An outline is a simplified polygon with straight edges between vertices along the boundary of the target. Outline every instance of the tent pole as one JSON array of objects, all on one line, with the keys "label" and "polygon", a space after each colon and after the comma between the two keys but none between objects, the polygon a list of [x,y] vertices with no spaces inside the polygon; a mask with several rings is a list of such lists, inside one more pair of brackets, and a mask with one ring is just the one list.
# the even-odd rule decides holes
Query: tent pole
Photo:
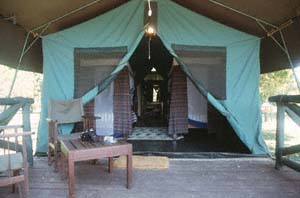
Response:
[{"label": "tent pole", "polygon": [[295,80],[299,91],[300,91],[300,83],[295,71],[295,68],[293,63],[288,49],[286,43],[284,36],[281,30],[279,30],[280,34],[283,44],[283,45],[285,49],[286,54],[288,58],[289,63],[291,67]]},{"label": "tent pole", "polygon": [[103,0],[96,0],[94,1],[93,1],[80,7],[73,10],[59,17],[53,19],[32,29],[31,31],[30,29],[30,32],[34,32],[42,28],[47,25],[49,26],[49,25],[58,21],[65,17],[66,17],[80,11],[97,3]]},{"label": "tent pole", "polygon": [[[300,83],[298,78],[296,74],[294,65],[291,59],[290,54],[287,47],[284,36],[281,29],[277,30],[279,31],[283,45],[279,43],[279,42],[273,35],[273,34],[268,36],[272,38],[272,39],[281,49],[287,56],[289,63],[290,66],[292,70],[293,74],[294,77],[299,91],[300,91]],[[268,31],[265,26],[258,21],[257,22],[264,31],[268,34]]]},{"label": "tent pole", "polygon": [[[286,53],[286,48],[285,50],[284,46],[282,46],[276,38],[272,35],[268,36],[271,37],[272,40]],[[268,33],[268,30],[266,28],[261,22],[257,21],[257,22],[263,30],[267,33]]]},{"label": "tent pole", "polygon": [[[40,37],[37,37],[30,43],[28,47],[26,47],[27,45],[30,33],[31,32],[28,32],[22,49],[21,54],[19,58],[18,64],[16,68],[11,86],[7,97],[10,98],[16,81],[17,75],[21,65],[21,63],[25,54],[27,53],[39,38]],[[48,28],[50,24],[48,24],[41,32],[40,34],[43,34]],[[6,110],[6,107],[5,108]]]},{"label": "tent pole", "polygon": [[265,24],[274,28],[278,28],[277,26],[268,22],[253,16],[238,10],[231,7],[227,5],[226,5],[214,0],[209,0],[210,2],[220,6],[224,8],[228,9],[242,15],[257,21],[261,21],[260,22]]}]

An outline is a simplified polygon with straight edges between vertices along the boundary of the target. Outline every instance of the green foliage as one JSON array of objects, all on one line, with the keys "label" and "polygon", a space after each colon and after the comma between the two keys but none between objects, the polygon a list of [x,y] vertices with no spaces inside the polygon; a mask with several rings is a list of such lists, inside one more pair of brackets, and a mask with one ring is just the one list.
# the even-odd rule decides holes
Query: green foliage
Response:
[{"label": "green foliage", "polygon": [[292,92],[297,89],[294,82],[294,78],[292,74],[291,70],[282,70],[280,71],[274,72],[260,75],[260,93],[262,102],[266,102],[270,96],[272,96],[280,94],[287,94],[290,92]]}]

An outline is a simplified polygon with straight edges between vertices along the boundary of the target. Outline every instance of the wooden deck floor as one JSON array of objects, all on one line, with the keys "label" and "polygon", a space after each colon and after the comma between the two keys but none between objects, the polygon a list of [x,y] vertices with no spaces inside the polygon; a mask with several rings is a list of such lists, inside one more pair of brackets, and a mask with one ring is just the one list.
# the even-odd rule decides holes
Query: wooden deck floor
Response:
[{"label": "wooden deck floor", "polygon": [[[78,197],[90,198],[94,197],[107,198],[120,197],[141,198],[170,197],[174,198],[205,197],[221,198],[228,197],[232,198],[265,197],[276,198],[287,197],[300,198],[300,173],[287,168],[280,171],[274,170],[274,162],[268,159],[255,159],[231,159],[209,160],[170,160],[170,169],[162,170],[134,170],[133,188],[129,190],[125,188],[126,174],[124,169],[116,169],[111,175],[107,171],[107,167],[103,164],[92,165],[85,163],[76,164],[75,168],[76,186],[75,195]],[[63,198],[68,197],[68,189],[67,180],[61,181],[59,173],[53,173],[53,169],[49,168],[45,158],[35,158],[35,165],[30,171],[30,194],[32,198],[44,198],[52,197]],[[0,198],[11,198],[18,197],[18,195],[10,193],[10,188],[0,188]]]}]

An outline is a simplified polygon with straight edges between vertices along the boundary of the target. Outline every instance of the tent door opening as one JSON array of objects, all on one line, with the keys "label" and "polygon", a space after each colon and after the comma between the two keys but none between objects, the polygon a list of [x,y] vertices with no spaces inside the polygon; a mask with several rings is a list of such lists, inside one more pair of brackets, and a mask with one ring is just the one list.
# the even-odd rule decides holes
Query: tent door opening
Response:
[{"label": "tent door opening", "polygon": [[134,85],[133,98],[132,104],[134,113],[137,115],[137,121],[134,127],[165,128],[168,126],[169,100],[168,86],[169,74],[173,58],[168,51],[163,45],[160,39],[157,37],[151,38],[150,49],[149,46],[149,41],[147,37],[144,37],[133,54],[129,62],[132,69]]}]

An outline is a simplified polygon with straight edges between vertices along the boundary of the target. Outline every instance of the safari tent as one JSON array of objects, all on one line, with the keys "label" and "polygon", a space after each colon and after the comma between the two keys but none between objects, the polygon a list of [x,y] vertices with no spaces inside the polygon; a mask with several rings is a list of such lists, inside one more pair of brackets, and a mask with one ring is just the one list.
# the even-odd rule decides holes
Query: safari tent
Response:
[{"label": "safari tent", "polygon": [[[258,83],[259,85],[259,74],[293,66],[299,62],[299,42],[295,39],[299,32],[299,6],[296,1],[290,5],[282,5],[281,1],[272,2],[272,6],[264,2],[262,7],[256,2],[251,3],[247,9],[240,3],[235,3],[211,1],[204,2],[168,1],[153,1],[153,16],[156,16],[154,23],[156,34],[153,39],[152,49],[155,48],[155,39],[159,39],[171,59],[168,63],[170,68],[175,61],[188,81],[201,95],[205,101],[223,115],[231,126],[236,134],[253,154],[263,154],[267,152],[261,134],[261,121]],[[128,64],[136,68],[133,58],[140,43],[146,39],[145,30],[148,21],[145,21],[145,9],[147,1],[132,1],[115,2],[104,1],[96,5],[99,1],[95,1],[78,8],[64,10],[60,16],[50,17],[54,19],[30,30],[27,36],[33,41],[38,41],[20,62],[15,62],[19,59],[11,56],[4,56],[6,52],[1,54],[2,63],[21,69],[42,72],[44,76],[42,99],[42,109],[38,134],[38,140],[37,151],[42,152],[46,151],[47,139],[47,128],[46,121],[49,99],[58,99],[62,100],[80,97],[86,105],[109,87],[118,77]],[[111,61],[108,65],[102,65],[106,70],[102,72],[101,78],[83,78],[83,81],[88,79],[94,82],[92,87],[85,88],[79,95],[78,91],[77,61],[85,53],[92,53],[86,56]],[[79,19],[71,18],[64,24],[58,22],[74,13],[88,13],[86,9],[91,9],[89,14]],[[3,33],[14,32],[13,28],[7,21],[3,21]],[[278,47],[274,41],[280,38],[281,30],[288,35]],[[17,29],[15,34],[6,35],[17,35],[20,40],[25,39],[24,33]],[[63,133],[69,133],[73,126],[64,126]],[[9,7],[3,6],[1,13],[8,13]],[[279,9],[282,13],[278,15],[269,10]],[[92,69],[87,75],[82,74],[80,78],[94,74]],[[150,56],[156,57],[155,50],[151,51]],[[14,45],[21,49],[21,41]],[[60,28],[53,24],[61,24]],[[285,46],[289,46],[290,54]],[[7,50],[13,52],[17,48]],[[98,5],[99,11],[95,11]]]},{"label": "safari tent", "polygon": [[[255,154],[267,153],[261,134],[261,121],[258,85],[260,72],[259,60],[260,38],[231,28],[216,22],[208,18],[195,13],[173,2],[167,1],[157,1],[157,35],[171,55],[176,59],[185,75],[191,80],[201,94],[220,112],[225,116],[242,142]],[[74,97],[81,97],[84,104],[89,102],[110,85],[126,65],[145,33],[144,28],[144,1],[131,1],[119,7],[88,21],[61,31],[42,37],[43,55],[43,69],[44,77],[42,99],[42,109],[38,137],[37,151],[45,151],[47,144],[47,129],[46,120],[49,99],[70,99]],[[80,85],[75,86],[77,81],[76,65],[76,57],[80,50],[85,51],[92,50],[89,55],[95,57],[94,61],[102,57],[101,50],[113,50],[120,47],[127,48],[123,55],[119,57],[120,61],[115,65],[111,65],[110,69],[105,71],[99,71],[103,79],[97,78],[96,69],[91,73],[83,73],[81,77],[89,78],[95,85],[79,95],[73,93]],[[92,65],[96,67],[101,67],[101,59],[98,63]],[[70,128],[66,127],[64,133],[70,133]],[[88,70],[89,65],[80,65]],[[80,58],[85,55],[79,54]]]}]

